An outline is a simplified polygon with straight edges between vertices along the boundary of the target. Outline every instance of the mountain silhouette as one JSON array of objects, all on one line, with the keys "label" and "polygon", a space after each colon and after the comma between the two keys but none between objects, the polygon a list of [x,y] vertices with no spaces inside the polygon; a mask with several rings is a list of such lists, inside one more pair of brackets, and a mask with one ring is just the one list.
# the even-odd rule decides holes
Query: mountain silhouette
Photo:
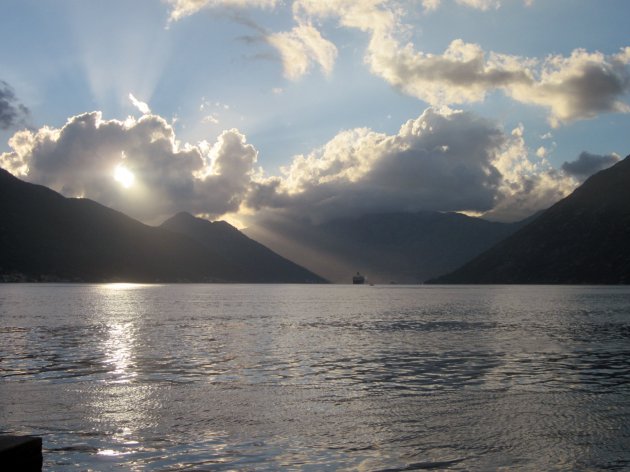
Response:
[{"label": "mountain silhouette", "polygon": [[81,281],[92,282],[115,281],[144,282],[260,282],[264,281],[303,282],[303,278],[292,278],[285,271],[286,277],[270,273],[267,279],[259,274],[251,275],[248,266],[242,266],[233,260],[218,247],[212,248],[187,236],[164,229],[145,225],[121,213],[87,199],[67,198],[45,187],[23,182],[0,168],[0,281]]},{"label": "mountain silhouette", "polygon": [[359,271],[375,283],[420,283],[425,280],[453,270],[514,232],[528,222],[508,223],[491,222],[457,213],[425,212],[413,213],[385,213],[364,215],[356,218],[337,219],[315,225],[306,219],[267,219],[245,230],[246,234],[261,242],[275,251],[337,283],[350,283],[352,275]]},{"label": "mountain silhouette", "polygon": [[453,272],[430,281],[434,283],[490,284],[630,284],[630,155],[613,166],[599,172],[588,179],[570,195],[550,208],[534,221],[494,247]]},{"label": "mountain silhouette", "polygon": [[277,282],[292,281],[306,283],[318,283],[325,282],[322,278],[285,258],[280,256],[261,244],[251,239],[226,222],[222,221],[211,222],[207,220],[195,217],[189,213],[181,212],[164,222],[160,227],[170,231],[188,236],[197,242],[211,249],[220,251],[222,255],[246,271],[250,280],[257,282]]}]

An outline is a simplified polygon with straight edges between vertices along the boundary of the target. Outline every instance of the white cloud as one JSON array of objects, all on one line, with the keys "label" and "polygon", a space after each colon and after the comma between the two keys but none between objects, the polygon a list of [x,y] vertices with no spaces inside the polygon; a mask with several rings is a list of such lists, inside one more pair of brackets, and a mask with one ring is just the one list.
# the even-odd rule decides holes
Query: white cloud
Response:
[{"label": "white cloud", "polygon": [[156,222],[181,210],[217,217],[228,213],[262,211],[280,212],[289,215],[308,215],[317,220],[377,212],[430,210],[474,212],[505,220],[518,219],[550,205],[578,184],[570,172],[554,171],[544,157],[530,160],[521,127],[507,134],[495,123],[470,113],[429,108],[418,118],[404,123],[396,134],[389,135],[362,128],[341,132],[322,147],[308,154],[295,156],[280,176],[265,177],[256,165],[258,152],[238,130],[226,130],[212,143],[182,144],[177,140],[172,126],[159,116],[148,114],[138,119],[131,117],[124,121],[103,119],[99,111],[71,117],[64,127],[19,131],[9,141],[12,151],[0,155],[0,165],[21,178],[53,188],[67,196],[87,197],[148,222]]},{"label": "white cloud", "polygon": [[293,5],[293,12],[298,22],[305,21],[310,18],[336,18],[343,27],[354,28],[367,32],[390,32],[398,25],[398,17],[401,13],[392,7],[391,2],[387,0],[364,0],[360,1],[352,0],[294,0]]},{"label": "white cloud", "polygon": [[188,16],[192,15],[206,8],[229,7],[243,8],[250,7],[264,8],[273,7],[279,2],[276,0],[163,0],[171,6],[170,21],[176,21]]},{"label": "white cloud", "polygon": [[202,118],[202,123],[219,124],[220,121],[219,120],[216,115],[212,114],[208,115],[207,115]]},{"label": "white cloud", "polygon": [[147,103],[143,102],[139,100],[131,93],[130,92],[128,96],[134,107],[136,107],[141,113],[146,114],[150,114],[151,112],[150,108]]},{"label": "white cloud", "polygon": [[481,10],[488,10],[492,8],[499,8],[501,5],[501,0],[457,0],[457,3],[473,8]]},{"label": "white cloud", "polygon": [[[549,109],[549,122],[554,126],[576,120],[593,118],[603,113],[630,112],[630,106],[623,100],[630,90],[630,47],[623,48],[619,53],[610,55],[577,49],[567,57],[557,55],[544,58],[529,58],[484,51],[480,45],[455,39],[442,54],[431,54],[416,50],[412,43],[403,43],[396,37],[406,28],[401,23],[406,10],[384,0],[369,0],[362,2],[346,0],[296,0],[293,5],[295,15],[301,22],[311,18],[337,18],[340,25],[371,33],[365,59],[372,72],[400,90],[435,106],[449,105],[483,101],[488,93],[494,90],[502,90],[506,95],[519,102],[541,106]],[[499,7],[501,2],[493,0],[458,0],[464,4],[481,10]],[[425,9],[437,8],[439,2],[422,2]]]},{"label": "white cloud", "polygon": [[[176,140],[173,128],[161,117],[154,115],[144,115],[141,119],[129,118],[125,121],[103,119],[99,111],[71,117],[62,129],[44,127],[36,131],[20,131],[9,140],[12,151],[0,155],[0,164],[4,168],[28,181],[48,186],[66,195],[90,198],[146,221],[156,221],[182,210],[218,216],[227,212],[237,211],[248,190],[258,154],[238,130],[224,131],[213,145],[203,142],[196,145],[182,145]],[[120,165],[134,177],[134,183],[126,188],[115,180],[120,176]]]},{"label": "white cloud", "polygon": [[[485,11],[492,9],[497,9],[501,7],[504,1],[500,0],[456,0],[457,3],[468,7],[480,10]],[[523,0],[524,5],[528,6],[532,6],[535,0]],[[441,2],[441,0],[425,0],[431,2],[435,1],[439,5]],[[432,8],[437,9],[437,6]]]},{"label": "white cloud", "polygon": [[271,34],[266,37],[267,42],[279,51],[282,60],[285,75],[288,79],[295,80],[306,74],[314,63],[318,64],[323,72],[328,75],[332,72],[337,54],[337,49],[334,44],[322,37],[319,31],[310,24],[298,24],[291,31]]},{"label": "white cloud", "polygon": [[523,67],[523,61],[511,56],[492,54],[488,59],[480,46],[455,39],[442,55],[427,54],[415,51],[411,44],[401,47],[393,37],[389,36],[382,37],[374,36],[371,42],[366,59],[371,68],[372,72],[406,93],[436,106],[481,101],[490,90],[520,83],[528,83],[532,82],[531,73]]},{"label": "white cloud", "polygon": [[581,119],[593,118],[602,113],[617,112],[630,113],[630,106],[621,100],[630,90],[630,55],[626,48],[619,54],[607,56],[599,52],[590,53],[582,49],[574,50],[570,57],[552,56],[545,59],[536,73],[538,79],[529,83],[513,83],[505,89],[507,94],[519,101],[544,106],[550,110],[550,122],[554,127],[563,122]]},{"label": "white cloud", "polygon": [[502,177],[495,205],[483,215],[486,219],[505,221],[520,220],[549,207],[568,194],[577,187],[577,181],[565,175],[553,168],[545,158],[539,158],[533,161],[527,158],[527,148],[524,138],[524,129],[522,125],[511,131],[511,138],[508,145],[498,156],[494,163]]},{"label": "white cloud", "polygon": [[[369,33],[365,61],[373,74],[382,78],[396,88],[433,106],[455,105],[483,101],[489,92],[500,90],[507,96],[519,102],[544,107],[549,111],[549,123],[555,127],[563,123],[595,117],[603,113],[630,113],[630,105],[624,101],[630,90],[630,47],[625,47],[617,54],[609,55],[577,49],[567,57],[556,55],[543,58],[529,58],[484,50],[480,45],[454,39],[442,54],[429,53],[417,49],[414,44],[403,40],[410,27],[403,22],[415,2],[407,3],[390,0],[294,0],[291,4],[296,25],[291,31],[265,34],[265,39],[280,53],[286,77],[292,80],[300,79],[317,64],[325,74],[331,74],[337,55],[337,47],[314,26],[314,22],[335,19],[340,26]],[[172,17],[193,13],[201,8],[215,6],[240,6],[272,7],[282,5],[273,0],[168,0],[173,7]],[[500,0],[456,0],[457,4],[481,10],[492,10],[500,7],[504,2]],[[442,0],[419,0],[425,12],[435,10],[443,4]],[[524,0],[526,6],[532,5],[532,0]]]},{"label": "white cloud", "polygon": [[441,0],[422,0],[421,2],[424,10],[428,12],[437,10],[440,6]]},{"label": "white cloud", "polygon": [[386,135],[363,128],[341,132],[323,147],[307,155],[297,156],[280,177],[272,177],[258,183],[248,199],[248,205],[257,209],[269,208],[290,215],[307,215],[318,221],[336,217],[378,212],[431,210],[438,211],[464,211],[490,214],[494,217],[507,220],[521,218],[552,204],[573,188],[575,181],[555,172],[543,158],[533,164],[529,159],[521,128],[507,135],[492,122],[466,112],[440,111],[429,108],[420,117],[404,124],[396,135]]},{"label": "white cloud", "polygon": [[454,40],[442,55],[419,53],[410,43],[403,47],[391,36],[373,35],[366,59],[371,68],[372,72],[406,93],[434,105],[449,105],[482,101],[491,90],[503,90],[506,95],[522,103],[542,106],[549,110],[549,123],[555,127],[562,123],[583,119],[593,118],[602,113],[620,112],[625,113],[630,112],[630,106],[622,100],[630,90],[630,53],[624,48],[621,53],[608,56],[598,52],[590,53],[580,49],[573,51],[569,57],[551,56],[542,60],[484,52],[479,45]]}]

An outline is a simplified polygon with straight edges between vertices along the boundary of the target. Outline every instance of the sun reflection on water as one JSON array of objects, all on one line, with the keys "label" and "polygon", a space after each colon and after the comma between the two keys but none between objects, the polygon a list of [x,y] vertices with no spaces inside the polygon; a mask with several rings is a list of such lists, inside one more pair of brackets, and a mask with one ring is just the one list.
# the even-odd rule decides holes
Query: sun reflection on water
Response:
[{"label": "sun reflection on water", "polygon": [[110,291],[111,290],[118,290],[116,291],[126,290],[139,289],[152,286],[156,286],[151,284],[134,283],[124,282],[114,282],[112,283],[107,283],[99,285],[99,288]]},{"label": "sun reflection on water", "polygon": [[106,370],[104,386],[96,386],[92,389],[91,410],[93,414],[91,420],[108,440],[100,446],[96,455],[104,460],[128,460],[124,457],[138,453],[142,429],[149,423],[152,390],[147,385],[140,385],[137,381],[140,369],[138,362],[138,347],[144,304],[140,289],[148,286],[144,284],[126,283],[111,283],[98,286],[98,305],[95,315],[104,328],[100,346],[102,363]]},{"label": "sun reflection on water", "polygon": [[136,284],[89,285],[0,286],[1,335],[6,342],[0,343],[0,419],[16,431],[32,427],[49,439],[47,470],[216,470],[385,470],[436,469],[461,470],[599,470],[628,465],[628,356],[630,291],[626,288],[539,287],[387,288],[360,293],[343,287],[196,285],[149,286],[138,290]]},{"label": "sun reflection on water", "polygon": [[126,454],[120,451],[116,451],[111,449],[104,449],[98,451],[97,454],[100,455],[113,457],[120,456]]},{"label": "sun reflection on water", "polygon": [[132,323],[122,323],[114,322],[108,326],[108,334],[104,344],[105,348],[105,364],[111,367],[115,378],[114,382],[127,383],[137,376],[137,372],[134,370],[133,357],[133,350],[135,334],[135,329]]}]

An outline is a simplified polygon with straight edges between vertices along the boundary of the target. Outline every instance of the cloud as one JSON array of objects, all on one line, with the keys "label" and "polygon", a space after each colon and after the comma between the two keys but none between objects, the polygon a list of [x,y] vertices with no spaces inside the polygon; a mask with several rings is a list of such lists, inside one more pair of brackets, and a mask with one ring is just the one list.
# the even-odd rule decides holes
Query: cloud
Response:
[{"label": "cloud", "polygon": [[421,1],[423,9],[428,12],[437,10],[440,6],[441,0],[423,0]]},{"label": "cloud", "polygon": [[128,96],[134,107],[136,107],[141,113],[145,114],[149,114],[152,112],[151,111],[147,103],[143,102],[139,100],[131,93],[130,92]]},{"label": "cloud", "polygon": [[442,55],[427,54],[416,51],[412,45],[401,46],[391,35],[372,37],[366,58],[372,72],[406,93],[434,105],[449,105],[483,101],[488,93],[494,90],[502,90],[506,95],[519,102],[541,106],[549,109],[549,121],[554,126],[576,120],[593,118],[602,113],[620,112],[625,113],[630,112],[630,106],[622,100],[630,90],[630,53],[626,47],[620,53],[608,56],[598,52],[590,53],[582,49],[574,50],[569,57],[551,56],[541,60],[495,53],[487,53],[477,44],[466,43],[460,39],[454,40]]},{"label": "cloud", "polygon": [[545,59],[536,73],[538,78],[530,83],[523,82],[510,84],[506,91],[511,97],[521,102],[544,106],[550,110],[550,123],[555,126],[562,122],[592,118],[602,113],[618,112],[625,113],[630,112],[630,106],[621,99],[630,91],[630,48],[623,48],[620,53],[608,56],[598,52],[591,53],[581,49],[574,50],[569,57],[551,56]]},{"label": "cloud", "polygon": [[7,82],[0,80],[0,130],[6,130],[15,127],[25,125],[30,113],[27,107],[18,101],[12,88]]},{"label": "cloud", "polygon": [[377,212],[430,210],[437,211],[463,211],[481,213],[494,212],[493,217],[506,220],[524,217],[555,202],[573,188],[574,181],[550,170],[544,162],[533,164],[528,158],[521,129],[507,135],[494,123],[470,113],[429,108],[419,117],[404,124],[396,135],[386,135],[363,128],[341,132],[323,147],[307,155],[297,156],[280,177],[271,177],[256,183],[247,200],[248,206],[260,210],[267,208],[288,215],[307,215],[317,221]]},{"label": "cloud", "polygon": [[292,9],[297,22],[304,22],[311,18],[337,18],[341,26],[358,29],[365,32],[392,32],[399,24],[398,18],[401,14],[400,10],[394,9],[388,0],[365,0],[361,1],[351,0],[294,0]]},{"label": "cloud", "polygon": [[566,160],[561,167],[564,172],[582,181],[594,174],[615,164],[620,160],[620,156],[616,154],[600,155],[593,154],[583,151],[576,160],[570,162]]},{"label": "cloud", "polygon": [[[337,18],[340,25],[371,33],[365,59],[372,73],[407,94],[422,100],[433,106],[452,105],[483,101],[489,92],[499,90],[518,102],[545,107],[549,110],[549,122],[554,126],[577,120],[593,118],[603,113],[630,112],[630,106],[623,99],[630,91],[630,47],[622,48],[619,53],[610,55],[576,49],[568,57],[554,55],[543,58],[530,58],[484,51],[480,45],[454,39],[442,54],[419,52],[412,43],[402,43],[398,37],[407,29],[402,22],[405,10],[383,0],[367,0],[363,2],[344,0],[296,0],[293,4],[294,15],[299,23],[315,18]],[[462,4],[483,10],[500,7],[500,2],[492,0],[458,0]],[[439,7],[439,2],[423,1],[425,10]]]},{"label": "cloud", "polygon": [[513,84],[529,84],[533,81],[530,72],[523,67],[523,63],[518,58],[493,53],[488,59],[480,46],[455,39],[441,55],[427,54],[415,51],[411,43],[402,48],[391,36],[373,37],[366,59],[373,73],[383,78],[392,85],[406,93],[436,106],[482,101],[490,90],[509,86]]},{"label": "cloud", "polygon": [[[503,2],[500,0],[456,0],[458,4],[460,4],[472,8],[484,11],[491,9],[497,9],[501,7]],[[424,6],[425,11],[429,11],[436,10],[441,4],[441,0],[422,0],[423,8]],[[534,0],[523,0],[523,3],[527,6],[533,5]]]},{"label": "cloud", "polygon": [[501,5],[501,0],[457,0],[457,3],[473,8],[481,10],[488,10],[492,8],[498,9]]},{"label": "cloud", "polygon": [[219,120],[216,115],[212,114],[208,115],[207,115],[202,118],[202,123],[219,124],[220,121]]},{"label": "cloud", "polygon": [[273,7],[279,2],[276,0],[165,0],[171,7],[171,11],[169,17],[170,21],[176,21],[188,16],[192,15],[206,8],[229,7],[243,8],[250,7],[256,7],[260,8]]},{"label": "cloud", "polygon": [[[176,140],[174,131],[164,118],[148,114],[139,119],[129,118],[125,121],[104,120],[100,112],[92,112],[71,117],[63,127],[58,129],[45,127],[35,131],[20,131],[10,139],[9,144],[13,150],[0,155],[0,165],[12,173],[31,182],[48,186],[67,196],[90,198],[146,221],[156,221],[183,210],[215,216],[237,211],[247,192],[257,158],[257,152],[236,129],[224,131],[213,145],[204,141],[196,145],[182,145]],[[127,188],[115,179],[120,166],[133,175],[134,183]]]},{"label": "cloud", "polygon": [[579,182],[553,168],[545,158],[540,156],[533,160],[527,159],[528,151],[524,138],[524,127],[520,125],[511,131],[511,137],[508,145],[493,163],[501,175],[501,181],[494,207],[482,215],[487,219],[502,221],[513,221],[520,220],[549,207],[574,190]]},{"label": "cloud", "polygon": [[265,176],[257,166],[258,152],[237,129],[224,130],[214,143],[181,144],[176,138],[172,125],[157,115],[147,114],[138,119],[131,117],[124,121],[104,120],[100,112],[85,113],[70,118],[63,127],[19,131],[8,141],[12,151],[0,155],[0,165],[24,180],[48,186],[68,196],[90,198],[147,222],[157,222],[183,209],[213,218],[232,213],[295,216],[309,215],[314,221],[379,212],[428,210],[473,212],[504,220],[515,220],[549,206],[574,188],[577,182],[569,173],[553,170],[544,157],[529,159],[521,126],[508,134],[493,122],[468,112],[429,108],[417,118],[404,123],[396,134],[389,135],[362,128],[341,132],[319,149],[295,157],[279,176]]},{"label": "cloud", "polygon": [[[552,55],[542,58],[530,58],[484,50],[480,45],[456,39],[440,54],[418,50],[413,43],[405,41],[411,27],[403,22],[411,7],[407,3],[390,0],[294,0],[291,5],[296,26],[288,32],[261,33],[265,40],[280,53],[286,78],[297,80],[310,72],[315,64],[326,74],[331,74],[338,52],[336,46],[313,25],[328,19],[336,20],[342,27],[360,30],[370,35],[364,59],[371,72],[396,88],[433,106],[449,106],[484,101],[488,93],[499,90],[512,99],[525,104],[547,108],[549,123],[555,127],[572,121],[593,118],[604,113],[629,113],[630,105],[624,100],[630,91],[630,47],[624,47],[619,53],[608,55],[576,48],[569,56]],[[272,0],[168,0],[172,7],[171,19],[176,19],[207,7],[227,6],[250,7],[275,7],[285,4]],[[455,0],[460,5],[485,11],[499,8],[504,2],[500,0]],[[438,9],[442,4],[442,0],[420,0],[425,12]],[[533,0],[524,0],[526,6],[532,5]]]},{"label": "cloud", "polygon": [[335,45],[321,36],[320,32],[310,24],[299,24],[290,31],[271,34],[266,37],[266,41],[280,52],[284,70],[284,74],[288,79],[295,80],[306,74],[314,63],[318,64],[323,72],[327,75],[331,74],[337,55],[337,49]]}]

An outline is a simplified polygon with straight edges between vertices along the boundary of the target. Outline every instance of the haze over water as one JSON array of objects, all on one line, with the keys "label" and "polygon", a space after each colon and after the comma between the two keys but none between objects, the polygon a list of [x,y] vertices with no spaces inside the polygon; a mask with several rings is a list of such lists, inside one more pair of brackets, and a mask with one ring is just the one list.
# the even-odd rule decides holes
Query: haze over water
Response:
[{"label": "haze over water", "polygon": [[526,470],[624,469],[630,466],[630,287],[482,286],[478,287],[402,286],[196,285],[0,285],[0,431],[44,436],[44,470],[344,470],[495,470],[500,468]]}]

